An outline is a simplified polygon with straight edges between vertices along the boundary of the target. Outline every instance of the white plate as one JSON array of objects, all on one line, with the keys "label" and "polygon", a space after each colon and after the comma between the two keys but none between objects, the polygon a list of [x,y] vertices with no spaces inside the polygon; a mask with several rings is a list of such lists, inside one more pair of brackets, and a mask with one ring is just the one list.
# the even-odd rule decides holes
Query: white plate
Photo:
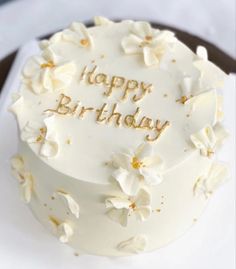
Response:
[{"label": "white plate", "polygon": [[234,202],[235,192],[234,175],[235,145],[235,85],[236,77],[232,75],[227,81],[224,93],[226,117],[225,124],[232,135],[224,147],[219,158],[230,163],[232,172],[231,180],[221,187],[212,197],[203,215],[191,229],[181,238],[166,247],[151,253],[122,258],[112,258],[92,256],[87,255],[76,257],[72,249],[60,243],[43,228],[32,215],[30,211],[20,200],[18,192],[17,183],[10,174],[9,159],[17,150],[17,144],[16,125],[13,116],[6,111],[10,101],[10,93],[17,89],[19,81],[15,79],[18,75],[24,61],[28,56],[36,51],[37,42],[33,41],[24,46],[20,51],[0,97],[0,195],[0,269],[7,269],[61,269],[88,268],[105,269],[122,268],[137,269],[141,268],[156,269],[234,269],[235,235],[235,209]]}]

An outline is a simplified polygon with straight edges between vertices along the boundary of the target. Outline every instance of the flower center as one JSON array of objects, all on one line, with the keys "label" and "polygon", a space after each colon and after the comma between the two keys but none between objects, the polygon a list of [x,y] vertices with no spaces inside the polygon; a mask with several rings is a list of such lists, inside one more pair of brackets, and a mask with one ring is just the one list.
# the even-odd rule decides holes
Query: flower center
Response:
[{"label": "flower center", "polygon": [[41,142],[44,138],[46,134],[46,129],[47,128],[43,127],[39,129],[40,133],[38,137],[36,138],[36,142]]},{"label": "flower center", "polygon": [[134,156],[132,159],[131,164],[134,169],[140,169],[138,168],[142,167],[143,163],[136,157]]},{"label": "flower center", "polygon": [[41,64],[40,67],[43,68],[51,68],[55,67],[55,63],[54,65],[53,61],[49,60],[51,61],[49,61],[46,63]]},{"label": "flower center", "polygon": [[134,201],[133,204],[132,202],[129,206],[130,209],[135,210],[136,209],[136,205]]},{"label": "flower center", "polygon": [[212,157],[210,156],[215,153],[214,152],[213,150],[209,148],[207,151],[207,157]]},{"label": "flower center", "polygon": [[147,41],[150,41],[154,38],[152,36],[148,35],[146,36],[145,37],[146,42]]},{"label": "flower center", "polygon": [[81,39],[80,42],[81,45],[87,47],[89,44],[89,40],[87,39]]}]

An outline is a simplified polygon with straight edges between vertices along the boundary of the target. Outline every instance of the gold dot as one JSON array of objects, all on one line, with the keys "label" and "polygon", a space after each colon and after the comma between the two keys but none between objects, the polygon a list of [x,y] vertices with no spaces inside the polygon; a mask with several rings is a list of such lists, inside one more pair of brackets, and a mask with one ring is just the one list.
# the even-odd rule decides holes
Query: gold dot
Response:
[{"label": "gold dot", "polygon": [[190,117],[190,114],[186,114],[186,117]]},{"label": "gold dot", "polygon": [[44,203],[44,207],[47,207],[47,203]]},{"label": "gold dot", "polygon": [[166,97],[164,98],[168,97],[168,94],[164,94],[163,97]]},{"label": "gold dot", "polygon": [[148,36],[145,36],[145,39],[146,41],[150,41],[154,38],[150,35],[146,35]]},{"label": "gold dot", "polygon": [[74,252],[74,256],[79,256],[79,253],[78,252]]},{"label": "gold dot", "polygon": [[89,44],[89,40],[87,39],[81,39],[80,42],[81,45],[87,47]]},{"label": "gold dot", "polygon": [[196,222],[198,220],[195,218],[194,217],[193,222]]},{"label": "gold dot", "polygon": [[175,63],[176,61],[176,59],[172,59],[172,63]]},{"label": "gold dot", "polygon": [[161,212],[161,209],[156,209],[157,212]]},{"label": "gold dot", "polygon": [[70,145],[71,144],[71,140],[69,139],[67,139],[66,142],[66,144]]},{"label": "gold dot", "polygon": [[105,58],[105,56],[106,55],[102,54],[100,56],[101,59]]},{"label": "gold dot", "polygon": [[53,196],[51,196],[51,200],[55,200],[55,197]]}]

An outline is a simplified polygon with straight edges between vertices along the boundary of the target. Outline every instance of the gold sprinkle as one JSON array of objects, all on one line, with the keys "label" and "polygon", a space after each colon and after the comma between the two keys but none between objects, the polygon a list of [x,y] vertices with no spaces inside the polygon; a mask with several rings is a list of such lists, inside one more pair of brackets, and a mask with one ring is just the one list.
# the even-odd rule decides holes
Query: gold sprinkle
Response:
[{"label": "gold sprinkle", "polygon": [[74,252],[74,256],[79,256],[79,253],[78,252]]},{"label": "gold sprinkle", "polygon": [[165,202],[161,202],[161,205],[165,204],[163,203]]},{"label": "gold sprinkle", "polygon": [[161,212],[161,209],[156,209],[157,212]]},{"label": "gold sprinkle", "polygon": [[190,114],[186,114],[186,117],[190,117]]},{"label": "gold sprinkle", "polygon": [[51,200],[55,200],[55,197],[53,196],[51,196]]},{"label": "gold sprinkle", "polygon": [[92,60],[91,63],[95,63],[95,60]]},{"label": "gold sprinkle", "polygon": [[177,61],[174,59],[172,59],[172,63],[175,63]]},{"label": "gold sprinkle", "polygon": [[164,195],[162,195],[161,197],[163,200],[164,196]]},{"label": "gold sprinkle", "polygon": [[138,159],[135,155],[132,159],[131,164],[134,169],[138,169],[142,167],[143,163],[140,161]]},{"label": "gold sprinkle", "polygon": [[198,220],[195,218],[194,217],[193,222],[196,222]]},{"label": "gold sprinkle", "polygon": [[81,45],[87,47],[89,44],[89,40],[87,39],[81,39],[80,42]]},{"label": "gold sprinkle", "polygon": [[106,55],[102,54],[100,56],[101,59],[105,58],[105,56]]},{"label": "gold sprinkle", "polygon": [[49,61],[46,63],[44,63],[39,66],[42,68],[51,68],[55,67],[55,63],[54,65],[53,61]]},{"label": "gold sprinkle", "polygon": [[164,94],[163,97],[166,97],[164,98],[168,97],[168,94]]},{"label": "gold sprinkle", "polygon": [[47,203],[44,203],[44,207],[47,207]]},{"label": "gold sprinkle", "polygon": [[69,139],[67,139],[66,142],[66,144],[70,145],[71,144],[71,140]]}]

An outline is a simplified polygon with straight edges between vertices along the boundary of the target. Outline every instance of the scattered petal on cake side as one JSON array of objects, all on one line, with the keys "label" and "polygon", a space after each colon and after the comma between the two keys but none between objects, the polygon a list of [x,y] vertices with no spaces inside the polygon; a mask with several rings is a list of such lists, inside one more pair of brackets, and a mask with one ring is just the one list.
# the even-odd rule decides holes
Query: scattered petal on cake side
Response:
[{"label": "scattered petal on cake side", "polygon": [[119,184],[121,188],[124,193],[131,196],[136,194],[143,185],[155,185],[161,183],[162,179],[161,173],[162,169],[163,163],[162,159],[158,156],[153,154],[153,150],[152,146],[148,143],[142,143],[135,151],[127,153],[122,153],[114,154],[112,160],[113,165],[116,169],[112,175]]},{"label": "scattered petal on cake side", "polygon": [[15,177],[18,179],[19,183],[21,196],[25,203],[29,203],[31,200],[31,198],[33,190],[33,177],[31,173],[27,171],[26,172],[24,161],[21,155],[16,155],[11,158],[11,163],[12,171]]},{"label": "scattered petal on cake side", "polygon": [[74,232],[73,228],[72,227],[69,223],[61,221],[56,218],[52,216],[49,216],[49,221],[52,226],[53,232],[53,233],[57,235],[59,239],[62,243],[67,243],[69,242],[71,237],[73,236]]},{"label": "scattered petal on cake side", "polygon": [[23,109],[23,105],[24,99],[22,95],[18,93],[14,93],[12,96],[12,102],[13,102],[9,108],[9,111],[13,113],[16,117],[18,120],[19,122],[20,118],[20,114],[22,113]]},{"label": "scattered petal on cake side", "polygon": [[203,195],[207,198],[226,181],[229,175],[228,168],[229,167],[224,164],[218,163],[213,163],[210,168],[208,174],[202,176],[198,178],[194,185],[193,189],[194,195],[198,196]]},{"label": "scattered petal on cake side", "polygon": [[94,22],[95,26],[109,25],[114,23],[114,22],[105,17],[101,16],[95,16],[94,18]]},{"label": "scattered petal on cake side", "polygon": [[190,138],[195,147],[200,150],[201,155],[205,156],[210,157],[214,154],[216,149],[221,145],[223,141],[227,136],[228,133],[225,130],[220,124],[218,124],[213,128],[209,125],[203,128],[199,131],[196,133],[191,135]]},{"label": "scattered petal on cake side", "polygon": [[137,253],[143,252],[146,248],[148,243],[148,239],[146,235],[140,234],[141,235],[137,235],[125,241],[123,241],[117,245],[117,249],[122,252],[131,253],[131,254],[134,253],[139,254]]},{"label": "scattered petal on cake side", "polygon": [[134,214],[138,220],[143,221],[147,220],[149,217],[151,213],[151,197],[150,193],[146,190],[144,189],[140,189],[136,196],[122,196],[110,197],[105,200],[105,205],[108,210],[107,215],[114,221],[119,223],[123,226],[127,226],[128,218],[130,215]]},{"label": "scattered petal on cake side", "polygon": [[89,48],[89,49],[93,47],[93,39],[89,32],[84,24],[76,22],[73,22],[70,27],[62,32],[62,39],[65,41],[70,42],[76,45],[77,46],[84,48]]},{"label": "scattered petal on cake side", "polygon": [[78,219],[79,217],[80,208],[79,205],[71,195],[63,191],[60,190],[56,192],[57,195],[63,199],[63,200],[66,204],[73,215]]},{"label": "scattered petal on cake side", "polygon": [[176,39],[173,32],[167,31],[162,31],[152,28],[150,24],[146,22],[133,22],[130,26],[130,34],[122,39],[121,46],[122,44],[123,49],[126,54],[143,54],[145,64],[148,66],[154,65],[158,65],[162,57],[169,48],[175,43]]}]

